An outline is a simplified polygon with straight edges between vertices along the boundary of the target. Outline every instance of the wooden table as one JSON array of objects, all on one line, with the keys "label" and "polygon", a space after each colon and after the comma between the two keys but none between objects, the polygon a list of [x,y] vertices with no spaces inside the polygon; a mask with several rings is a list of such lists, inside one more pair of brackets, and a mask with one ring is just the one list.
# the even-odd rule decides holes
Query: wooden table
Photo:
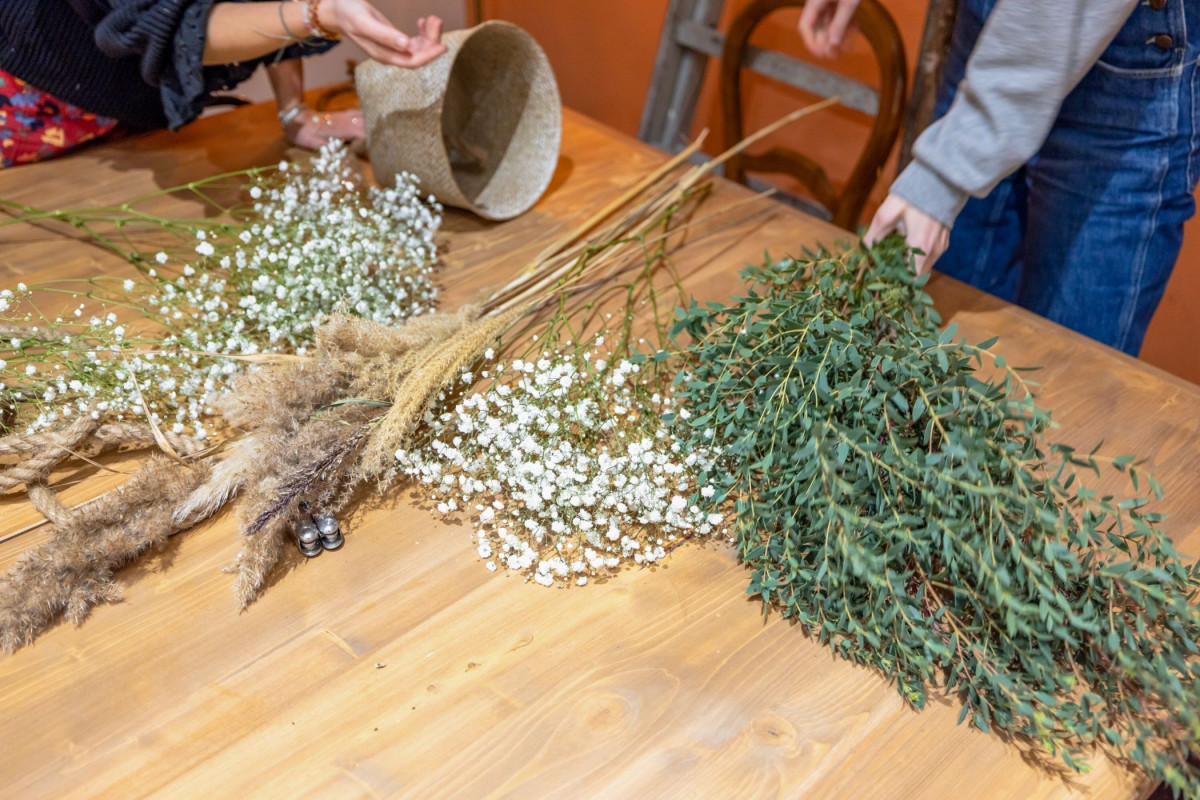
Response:
[{"label": "wooden table", "polygon": [[[1090,774],[1062,780],[1028,765],[1000,738],[955,725],[957,705],[934,698],[925,712],[915,712],[877,675],[847,663],[744,596],[747,574],[724,544],[683,547],[662,568],[634,571],[585,589],[547,590],[484,570],[465,530],[436,521],[397,491],[398,501],[366,513],[341,551],[301,564],[244,614],[236,611],[226,566],[239,548],[234,522],[226,516],[174,540],[164,559],[125,570],[125,602],[98,609],[81,629],[59,624],[34,645],[0,661],[0,784],[6,797],[482,797],[1117,798],[1142,797],[1149,786],[1100,758]],[[1011,362],[1045,365],[1043,401],[1056,411],[1066,440],[1149,456],[1168,491],[1169,531],[1188,553],[1200,552],[1200,389],[943,278],[931,285],[942,313],[976,341],[996,333]],[[252,107],[200,121],[179,135],[157,134],[93,148],[70,159],[0,172],[0,197],[59,207],[114,201],[193,178],[276,160],[283,154],[270,108]],[[547,197],[524,218],[494,226],[450,211],[444,229],[446,306],[507,277],[541,246],[663,159],[660,154],[569,112],[559,170]],[[697,234],[676,258],[690,289],[703,298],[728,296],[742,263],[848,239],[847,233],[780,207],[736,228]],[[47,233],[0,230],[0,284],[127,270],[119,259]],[[0,538],[37,520],[28,505],[11,499],[0,504]],[[119,482],[122,477],[89,469],[65,497],[79,501]],[[0,567],[45,534],[36,530],[0,546]],[[707,214],[747,196],[741,188],[722,183],[708,203]]]}]

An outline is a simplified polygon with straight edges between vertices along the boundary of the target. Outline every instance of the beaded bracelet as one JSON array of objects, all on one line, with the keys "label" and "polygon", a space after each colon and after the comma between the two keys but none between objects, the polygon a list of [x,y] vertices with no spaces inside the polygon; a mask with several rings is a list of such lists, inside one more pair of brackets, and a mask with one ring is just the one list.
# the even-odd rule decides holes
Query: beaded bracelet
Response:
[{"label": "beaded bracelet", "polygon": [[321,0],[307,0],[305,8],[305,21],[311,35],[315,37],[330,40],[336,40],[341,36],[337,33],[329,30],[320,24],[318,10]]},{"label": "beaded bracelet", "polygon": [[278,117],[281,127],[285,130],[291,125],[300,114],[307,110],[307,108],[304,103],[296,103],[287,109],[279,112]]}]

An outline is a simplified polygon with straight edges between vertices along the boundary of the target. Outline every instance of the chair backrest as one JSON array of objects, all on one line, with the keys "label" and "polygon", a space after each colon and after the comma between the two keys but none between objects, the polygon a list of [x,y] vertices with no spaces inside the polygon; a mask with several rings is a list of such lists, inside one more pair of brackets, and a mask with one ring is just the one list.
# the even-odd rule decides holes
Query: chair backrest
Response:
[{"label": "chair backrest", "polygon": [[893,19],[877,0],[862,0],[852,20],[868,40],[879,66],[880,88],[877,93],[865,85],[839,74],[748,45],[752,34],[767,16],[781,9],[803,7],[805,0],[753,0],[733,21],[723,44],[720,80],[725,142],[727,147],[744,138],[742,91],[742,70],[749,69],[786,84],[824,97],[839,96],[841,104],[875,115],[870,133],[843,191],[835,191],[824,169],[806,156],[792,150],[773,148],[763,153],[743,153],[727,162],[725,177],[745,183],[747,172],[786,173],[798,179],[830,213],[834,224],[851,230],[857,225],[864,206],[896,140],[904,115],[907,76],[903,43]]}]

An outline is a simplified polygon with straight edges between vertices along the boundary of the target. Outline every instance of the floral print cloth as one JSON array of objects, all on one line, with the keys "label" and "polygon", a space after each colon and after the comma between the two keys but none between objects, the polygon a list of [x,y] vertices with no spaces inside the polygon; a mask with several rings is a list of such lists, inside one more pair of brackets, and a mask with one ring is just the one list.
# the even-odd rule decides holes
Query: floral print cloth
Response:
[{"label": "floral print cloth", "polygon": [[86,142],[105,135],[117,126],[116,120],[92,114],[33,87],[7,72],[0,70],[0,168],[48,159],[69,151]]}]

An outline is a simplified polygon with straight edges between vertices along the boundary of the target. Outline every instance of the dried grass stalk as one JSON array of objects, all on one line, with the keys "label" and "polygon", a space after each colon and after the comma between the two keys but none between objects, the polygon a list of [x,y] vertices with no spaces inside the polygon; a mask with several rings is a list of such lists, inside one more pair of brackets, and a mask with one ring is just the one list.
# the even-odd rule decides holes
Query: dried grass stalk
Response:
[{"label": "dried grass stalk", "polygon": [[484,317],[464,327],[447,342],[434,345],[422,357],[413,369],[406,373],[396,388],[390,407],[366,444],[358,469],[360,479],[384,481],[394,473],[395,452],[410,441],[412,434],[436,395],[451,384],[465,368],[476,362],[490,346],[526,312],[525,307]]},{"label": "dried grass stalk", "polygon": [[[336,486],[344,476],[345,467],[369,433],[369,422],[354,427],[334,422],[318,425],[309,425],[285,450],[286,460],[293,462],[275,487],[273,500],[250,519],[245,531],[247,536],[255,536],[272,520],[290,510],[302,499],[326,496],[321,484]],[[289,466],[282,463],[278,467]]]},{"label": "dried grass stalk", "polygon": [[241,608],[245,609],[258,598],[270,575],[278,565],[284,553],[289,537],[289,526],[287,518],[277,517],[254,537],[244,537],[243,546],[232,569],[236,574],[234,581],[234,591],[235,597]]},{"label": "dried grass stalk", "polygon": [[243,485],[247,476],[256,473],[255,465],[262,453],[262,440],[255,435],[240,440],[232,445],[225,457],[212,469],[208,480],[190,494],[171,514],[175,522],[182,527],[189,527],[212,516],[234,498]]},{"label": "dried grass stalk", "polygon": [[430,314],[412,318],[395,327],[384,326],[361,318],[338,315],[332,317],[317,330],[318,357],[329,361],[339,381],[345,388],[345,396],[390,402],[403,378],[420,360],[420,355],[432,348],[441,347],[480,315],[476,306],[465,306],[454,312]]},{"label": "dried grass stalk", "polygon": [[77,509],[58,527],[50,540],[23,553],[0,584],[0,647],[9,652],[30,642],[62,613],[73,623],[80,624],[94,605],[116,599],[119,595],[112,573],[150,548],[159,546],[178,529],[170,511],[208,478],[207,465],[181,466],[157,455],[141,467],[121,488]]},{"label": "dried grass stalk", "polygon": [[262,432],[295,431],[310,417],[314,410],[335,401],[340,396],[339,385],[332,364],[323,359],[311,358],[301,361],[294,361],[274,367],[245,372],[232,383],[229,391],[215,400],[214,406],[229,424],[243,429]]},{"label": "dried grass stalk", "polygon": [[[235,594],[243,606],[255,600],[285,549],[289,523],[302,500],[327,513],[339,513],[362,482],[385,481],[391,474],[398,436],[409,436],[438,392],[447,386],[522,314],[518,310],[479,319],[473,306],[452,313],[413,318],[395,329],[347,316],[334,316],[318,331],[316,353],[309,364],[280,367],[239,392],[238,411],[268,407],[278,398],[289,398],[280,416],[268,421],[261,417],[256,435],[261,443],[244,483],[249,488],[242,503],[244,546],[236,562]],[[325,389],[314,390],[304,385],[318,375],[328,382]],[[299,412],[308,407],[309,417],[301,421]],[[322,411],[315,403],[318,398],[325,402]]]},{"label": "dried grass stalk", "polygon": [[380,414],[379,408],[356,406],[339,407],[304,426],[294,436],[278,435],[264,442],[258,458],[254,461],[256,472],[246,483],[246,492],[242,505],[243,548],[235,563],[235,594],[243,607],[256,599],[271,571],[277,564],[288,536],[289,523],[297,512],[299,502],[304,501],[328,513],[340,512],[346,487],[356,483],[351,473],[357,456],[375,418]]},{"label": "dried grass stalk", "polygon": [[[114,597],[111,571],[153,544],[215,512],[238,493],[245,542],[236,562],[235,594],[243,607],[255,600],[287,549],[289,523],[302,499],[327,513],[338,513],[365,481],[385,485],[394,474],[394,452],[410,443],[433,400],[515,323],[534,314],[544,301],[608,283],[619,271],[627,250],[640,250],[640,240],[671,218],[687,198],[694,197],[714,166],[767,132],[837,101],[833,98],[797,112],[704,165],[679,174],[685,155],[655,171],[544,250],[535,262],[481,306],[467,306],[453,313],[420,316],[392,329],[358,318],[336,315],[319,328],[313,354],[245,373],[215,405],[229,424],[250,433],[247,441],[216,467],[176,465],[157,458],[137,472],[123,490],[69,514],[52,507],[52,492],[44,504],[58,519],[54,539],[24,556],[0,588],[0,645],[11,648],[29,641],[61,611],[78,622],[93,604]],[[105,447],[147,441],[154,431],[104,428],[90,430],[92,446]],[[0,456],[49,457],[50,439],[0,438]],[[178,441],[170,442],[179,453],[190,452]]]}]

